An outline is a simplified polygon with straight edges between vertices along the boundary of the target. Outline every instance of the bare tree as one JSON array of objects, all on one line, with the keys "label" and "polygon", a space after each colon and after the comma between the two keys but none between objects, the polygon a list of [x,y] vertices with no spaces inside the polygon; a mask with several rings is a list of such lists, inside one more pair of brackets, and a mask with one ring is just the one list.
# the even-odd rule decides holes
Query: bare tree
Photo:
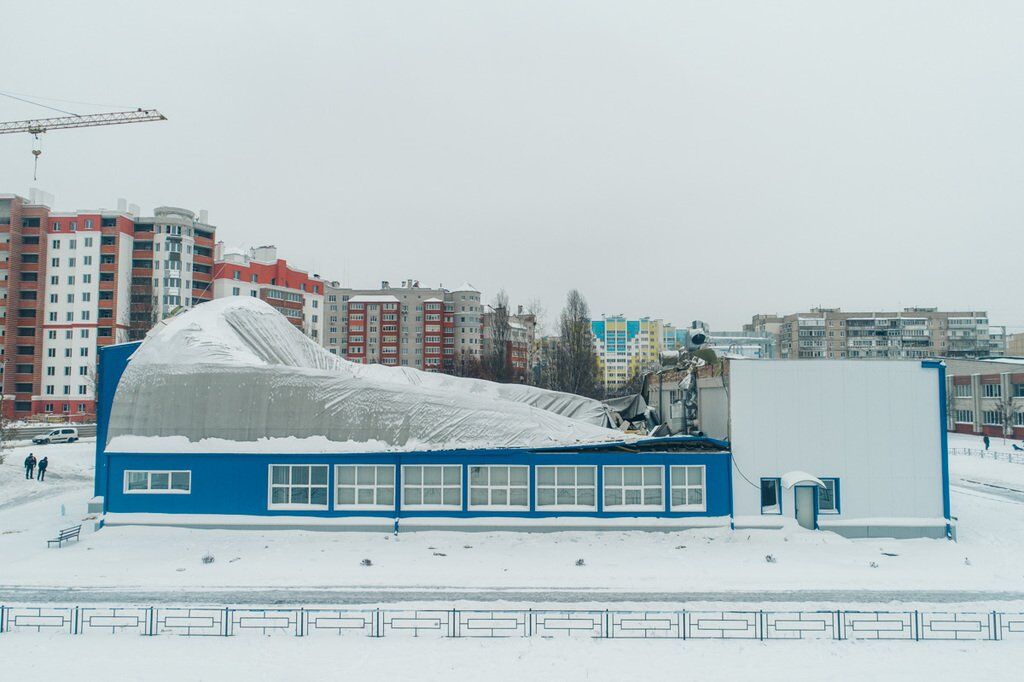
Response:
[{"label": "bare tree", "polygon": [[998,422],[1001,428],[1004,445],[1008,434],[1012,434],[1016,413],[1012,395],[1001,395],[991,404],[996,414]]},{"label": "bare tree", "polygon": [[10,422],[5,413],[5,400],[2,389],[0,387],[0,464],[3,464],[6,459],[7,453],[11,446],[14,434],[10,426]]},{"label": "bare tree", "polygon": [[583,295],[574,288],[567,295],[566,304],[561,313],[559,327],[560,335],[557,358],[557,381],[558,389],[567,392],[591,397],[598,395],[596,354],[594,348],[589,307]]},{"label": "bare tree", "polygon": [[512,332],[509,308],[509,301],[507,293],[503,289],[498,291],[491,306],[491,312],[487,314],[485,346],[484,369],[490,379],[502,383],[508,383],[512,377],[510,351],[510,346],[512,339]]}]

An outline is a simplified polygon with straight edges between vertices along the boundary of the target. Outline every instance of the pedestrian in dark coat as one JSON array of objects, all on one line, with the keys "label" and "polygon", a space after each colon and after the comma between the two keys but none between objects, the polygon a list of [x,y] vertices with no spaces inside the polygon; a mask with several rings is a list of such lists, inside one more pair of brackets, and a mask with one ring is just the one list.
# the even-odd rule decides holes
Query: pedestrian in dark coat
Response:
[{"label": "pedestrian in dark coat", "polygon": [[983,440],[984,445],[986,452],[989,448],[990,444],[990,439],[988,435],[984,435]]},{"label": "pedestrian in dark coat", "polygon": [[24,464],[26,473],[25,475],[26,479],[32,479],[34,476],[34,471],[36,464],[36,459],[31,452],[25,460],[24,459]]},{"label": "pedestrian in dark coat", "polygon": [[47,468],[48,464],[48,460],[45,455],[38,463],[38,481],[43,481],[45,476],[45,472]]}]

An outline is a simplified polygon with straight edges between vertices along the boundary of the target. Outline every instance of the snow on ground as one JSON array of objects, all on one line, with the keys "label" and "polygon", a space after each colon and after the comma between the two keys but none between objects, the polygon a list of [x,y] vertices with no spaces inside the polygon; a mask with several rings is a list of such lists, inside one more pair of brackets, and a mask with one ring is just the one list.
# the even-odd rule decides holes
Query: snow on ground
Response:
[{"label": "snow on ground", "polygon": [[[455,600],[487,593],[486,598],[558,602],[559,596],[575,593],[586,599],[669,601],[685,594],[708,600],[729,600],[730,593],[752,602],[758,593],[781,593],[773,598],[799,602],[802,594],[833,601],[898,599],[948,601],[958,594],[979,591],[978,600],[1024,599],[1024,497],[1004,488],[1020,487],[1024,466],[963,456],[951,457],[952,513],[959,518],[959,543],[934,540],[845,539],[834,534],[799,529],[730,531],[722,528],[671,532],[626,531],[533,533],[405,532],[401,534],[279,530],[214,530],[144,527],[109,527],[94,533],[86,521],[81,542],[50,550],[45,542],[57,529],[82,521],[91,491],[92,443],[16,447],[0,467],[0,601],[36,600],[67,586],[106,593],[114,601],[159,592],[164,600],[219,601],[210,594],[242,590],[266,594],[268,601],[316,602],[319,591],[368,592],[363,601],[373,600],[374,590],[407,590],[419,599]],[[49,457],[51,464],[45,483],[25,480],[21,463],[29,450]],[[1004,484],[1002,490],[969,483],[982,480]],[[210,565],[200,561],[207,552],[216,558]]]},{"label": "snow on ground", "polygon": [[789,682],[820,679],[917,680],[1009,679],[1024,661],[1024,648],[1015,642],[860,642],[802,641],[784,642],[522,639],[491,640],[410,638],[237,638],[26,635],[0,635],[0,654],[6,679],[191,680],[214,680],[218,682],[259,679],[457,680],[461,679],[520,680],[705,679],[751,679]]}]

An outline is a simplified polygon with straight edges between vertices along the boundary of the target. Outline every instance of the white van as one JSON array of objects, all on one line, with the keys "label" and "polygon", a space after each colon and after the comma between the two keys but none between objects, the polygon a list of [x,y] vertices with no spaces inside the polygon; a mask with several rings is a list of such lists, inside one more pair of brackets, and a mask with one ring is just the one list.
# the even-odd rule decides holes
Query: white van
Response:
[{"label": "white van", "polygon": [[47,433],[36,437],[31,440],[35,444],[59,443],[63,442],[72,443],[78,440],[78,433],[77,428],[71,427],[61,427],[63,428],[54,429]]}]

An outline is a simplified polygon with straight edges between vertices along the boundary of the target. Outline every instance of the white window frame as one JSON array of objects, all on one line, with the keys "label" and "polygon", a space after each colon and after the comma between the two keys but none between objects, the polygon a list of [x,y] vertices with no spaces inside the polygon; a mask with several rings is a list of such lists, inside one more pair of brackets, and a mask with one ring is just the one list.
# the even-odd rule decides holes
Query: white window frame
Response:
[{"label": "white window frame", "polygon": [[[268,494],[267,501],[268,509],[273,510],[325,510],[329,509],[331,497],[330,480],[330,465],[326,464],[286,463],[274,463],[268,465]],[[309,499],[312,499],[312,489],[317,488],[325,488],[325,504],[301,503],[273,503],[273,491],[275,487],[289,489],[288,498],[291,499],[291,489],[304,487],[309,490]],[[307,484],[292,484],[292,467],[306,467],[310,472]],[[287,467],[290,481],[286,484],[274,484],[273,479],[273,472],[275,467]],[[313,468],[325,468],[328,477],[324,484],[312,484],[312,474]]]},{"label": "white window frame", "polygon": [[[982,418],[981,423],[985,426],[1002,426],[1002,422],[1000,418],[999,410],[982,410]],[[992,421],[989,421],[990,417]]]},{"label": "white window frame", "polygon": [[974,424],[974,417],[973,410],[963,409],[956,409],[954,412],[954,423],[969,424]]},{"label": "white window frame", "polygon": [[[334,505],[336,510],[393,510],[396,506],[395,475],[395,464],[354,464],[339,464],[335,465]],[[354,468],[354,484],[341,483],[341,470],[346,467]],[[340,498],[340,493],[343,488],[354,490],[356,502],[352,503],[341,503]],[[391,488],[393,501],[389,504],[376,502],[380,490]],[[370,504],[358,502],[360,491],[371,490],[375,502]],[[360,470],[371,469],[374,477],[374,483],[360,482]],[[389,471],[383,475],[385,480],[381,480],[381,468]]]},{"label": "white window frame", "polygon": [[839,481],[838,477],[821,477],[820,479],[824,485],[831,483],[832,489],[833,509],[822,509],[820,505],[820,500],[821,496],[819,487],[818,494],[818,510],[819,514],[830,514],[832,515],[839,514],[840,502],[838,497]]},{"label": "white window frame", "polygon": [[998,398],[1002,397],[1002,385],[999,383],[987,383],[982,385],[983,397],[992,398]]},{"label": "white window frame", "polygon": [[972,384],[954,384],[954,397],[961,398],[968,398],[972,397]]},{"label": "white window frame", "polygon": [[[402,465],[401,496],[400,508],[404,510],[459,510],[463,509],[462,470],[462,464],[414,464],[412,465]],[[442,503],[438,504],[422,504],[422,495],[424,490],[429,488],[440,488]],[[426,469],[434,467],[441,468],[441,482],[437,484],[425,484],[422,479]],[[459,491],[459,504],[443,504],[444,490],[455,489]],[[406,488],[418,488],[421,496],[421,503],[415,504],[406,502]],[[454,469],[458,471],[458,483],[444,483],[445,469]],[[410,484],[408,474],[411,469],[421,469],[419,482]]]},{"label": "white window frame", "polygon": [[[665,468],[661,465],[651,465],[630,464],[626,465],[602,465],[602,504],[604,511],[663,511],[665,507]],[[657,504],[648,503],[630,504],[625,503],[627,493],[639,491],[641,500],[645,499],[647,490],[656,488],[660,491]],[[626,484],[625,479],[626,469],[640,469],[641,477],[641,484]],[[617,504],[608,504],[607,497],[609,490],[617,490],[621,495],[622,502]],[[620,484],[609,485],[609,472],[615,469],[621,470]],[[658,471],[658,485],[647,483],[646,477],[650,471]]]},{"label": "white window frame", "polygon": [[[525,465],[514,465],[492,464],[490,465],[469,465],[468,476],[468,485],[469,489],[467,503],[469,510],[490,511],[529,511],[530,501],[529,467]],[[522,490],[526,495],[524,504],[491,504],[491,500],[495,491],[504,492],[506,500],[511,500],[512,490]],[[487,504],[473,504],[473,490],[487,490]],[[494,470],[505,469],[505,484],[494,484],[492,481]],[[481,470],[486,472],[487,484],[473,482],[474,470]],[[513,470],[521,471],[525,476],[524,482],[520,484],[512,484],[511,479]]]},{"label": "white window frame", "polygon": [[[669,483],[671,511],[684,511],[703,512],[707,510],[707,482],[705,465],[670,465]],[[677,489],[686,492],[698,488],[701,492],[701,504],[686,503],[678,505],[672,503],[672,495]],[[699,485],[689,484],[690,470],[700,470],[701,481]],[[685,474],[685,483],[677,484],[677,473]],[[690,497],[686,493],[685,498]]]},{"label": "white window frame", "polygon": [[[167,494],[186,495],[191,493],[191,470],[125,470],[123,476],[123,490],[124,494]],[[146,489],[129,489],[129,474],[146,474]],[[170,488],[174,474],[185,474],[187,478],[188,489],[180,489],[174,489]],[[168,488],[152,488],[152,479],[154,475],[168,475]]]},{"label": "white window frame", "polygon": [[[599,491],[597,485],[597,465],[536,465],[535,470],[536,482],[534,489],[535,511],[596,511]],[[593,489],[594,505],[589,505],[571,504],[573,505],[558,504],[558,490],[571,488],[576,491],[573,497],[578,499],[578,492],[581,487]],[[573,485],[558,484],[558,472],[563,469],[573,469]],[[577,472],[581,469],[590,469],[593,473],[593,483],[582,486],[578,484],[579,476]],[[541,505],[541,489],[550,489],[555,490],[555,504]],[[541,471],[547,469],[553,469],[555,476],[553,485],[541,484]]]}]

